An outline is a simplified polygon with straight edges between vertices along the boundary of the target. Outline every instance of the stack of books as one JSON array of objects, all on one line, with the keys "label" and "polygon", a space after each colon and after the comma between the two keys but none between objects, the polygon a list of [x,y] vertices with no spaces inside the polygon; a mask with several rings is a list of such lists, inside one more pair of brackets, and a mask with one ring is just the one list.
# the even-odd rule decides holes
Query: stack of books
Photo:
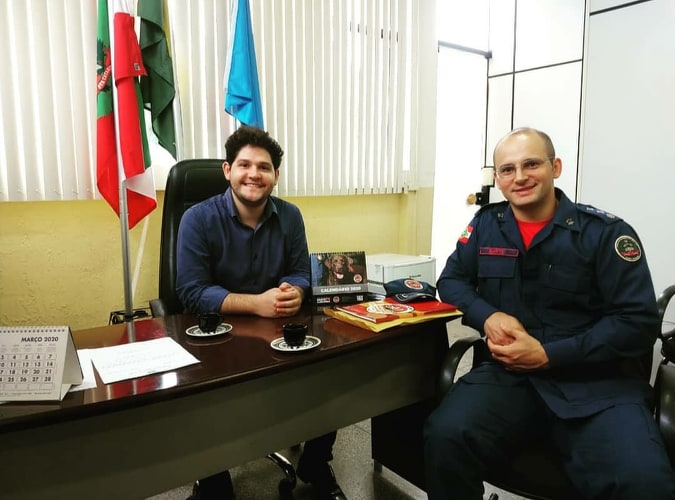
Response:
[{"label": "stack of books", "polygon": [[455,306],[436,300],[428,300],[406,303],[400,303],[392,298],[388,297],[382,300],[372,301],[348,305],[342,305],[324,309],[324,314],[359,327],[378,332],[397,326],[418,323],[444,317],[460,316],[462,313]]}]

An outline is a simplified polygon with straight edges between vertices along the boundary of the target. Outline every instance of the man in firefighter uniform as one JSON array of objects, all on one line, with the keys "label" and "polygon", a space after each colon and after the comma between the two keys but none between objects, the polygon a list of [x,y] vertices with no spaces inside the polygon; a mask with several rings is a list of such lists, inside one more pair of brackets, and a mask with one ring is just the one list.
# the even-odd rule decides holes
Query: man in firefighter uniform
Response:
[{"label": "man in firefighter uniform", "polygon": [[500,140],[494,151],[495,181],[507,201],[484,206],[463,232],[437,283],[440,298],[461,308],[465,323],[481,332],[492,358],[458,380],[425,424],[425,462],[429,499],[482,499],[485,471],[507,461],[518,448],[532,441],[549,440],[559,451],[567,473],[578,491],[589,498],[675,499],[675,483],[663,442],[650,410],[651,389],[648,383],[651,355],[659,324],[653,285],[641,242],[631,226],[616,216],[587,205],[573,203],[553,184],[563,169],[548,135],[535,129],[516,129]]}]

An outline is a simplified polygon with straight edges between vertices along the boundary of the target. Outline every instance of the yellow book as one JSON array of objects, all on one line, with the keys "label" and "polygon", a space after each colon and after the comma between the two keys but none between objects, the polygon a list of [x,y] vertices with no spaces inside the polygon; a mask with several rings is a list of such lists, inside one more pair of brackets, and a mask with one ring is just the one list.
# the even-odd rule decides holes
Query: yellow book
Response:
[{"label": "yellow book", "polygon": [[402,304],[390,298],[384,300],[367,302],[323,309],[323,314],[371,331],[378,332],[397,326],[424,322],[439,318],[458,316],[462,314],[455,306],[434,300]]}]

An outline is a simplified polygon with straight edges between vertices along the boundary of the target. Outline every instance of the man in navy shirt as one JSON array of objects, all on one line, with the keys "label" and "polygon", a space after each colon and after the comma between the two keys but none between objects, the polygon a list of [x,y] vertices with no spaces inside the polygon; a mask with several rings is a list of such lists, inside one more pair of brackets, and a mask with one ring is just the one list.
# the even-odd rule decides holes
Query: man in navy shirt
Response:
[{"label": "man in navy shirt", "polygon": [[[177,244],[177,293],[185,308],[192,313],[213,312],[256,315],[271,318],[293,316],[299,311],[305,296],[310,290],[310,263],[303,219],[299,209],[294,205],[271,195],[278,180],[283,151],[279,144],[265,132],[257,128],[242,126],[226,141],[226,160],[223,165],[224,175],[231,185],[225,193],[206,200],[188,209],[181,219]],[[306,442],[296,471],[300,479],[313,485],[321,499],[331,500],[345,498],[328,463],[331,459],[336,432]],[[199,481],[192,498],[201,500],[233,497],[229,472],[224,472]]]},{"label": "man in navy shirt", "polygon": [[461,236],[437,283],[440,298],[461,308],[465,323],[481,332],[492,358],[458,380],[429,418],[425,428],[425,462],[429,499],[482,499],[485,471],[507,462],[518,449],[530,442],[547,441],[557,448],[573,485],[587,498],[626,498],[675,499],[675,484],[665,448],[650,409],[649,361],[659,325],[653,284],[640,241],[632,227],[618,217],[588,205],[575,204],[553,185],[563,169],[548,134],[526,127],[512,131],[497,143],[494,154],[495,180],[507,201],[482,207]]}]

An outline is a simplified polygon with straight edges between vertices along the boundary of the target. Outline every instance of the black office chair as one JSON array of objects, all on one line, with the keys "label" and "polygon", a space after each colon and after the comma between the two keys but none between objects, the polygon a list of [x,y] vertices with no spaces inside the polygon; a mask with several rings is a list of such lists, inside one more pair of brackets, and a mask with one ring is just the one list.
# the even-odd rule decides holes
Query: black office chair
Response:
[{"label": "black office chair", "polygon": [[[496,467],[490,468],[486,481],[496,487],[514,494],[535,500],[562,499],[568,500],[582,498],[565,473],[562,463],[555,451],[540,444],[524,450],[514,457],[511,463]],[[662,340],[662,359],[658,367],[655,382],[655,416],[663,436],[671,463],[675,465],[675,364],[675,327],[666,332],[663,320],[669,302],[675,293],[675,285],[667,288],[657,300],[661,326],[658,337]],[[472,366],[474,367],[490,356],[483,338],[461,338],[454,342],[445,357],[437,385],[438,401],[449,390],[456,377],[460,361],[470,348],[473,348]],[[497,500],[498,496],[493,493],[488,500]],[[651,354],[649,365],[651,369]]]},{"label": "black office chair", "polygon": [[[222,169],[223,159],[191,159],[181,161],[174,165],[169,172],[165,190],[161,232],[159,272],[159,297],[150,301],[150,306],[153,317],[157,317],[182,313],[184,308],[176,292],[176,249],[179,224],[184,212],[191,206],[215,195],[225,192],[229,184],[225,177]],[[282,497],[290,496],[297,482],[295,469],[288,459],[275,451],[266,456],[283,470],[285,478],[279,481],[279,492]]]}]

